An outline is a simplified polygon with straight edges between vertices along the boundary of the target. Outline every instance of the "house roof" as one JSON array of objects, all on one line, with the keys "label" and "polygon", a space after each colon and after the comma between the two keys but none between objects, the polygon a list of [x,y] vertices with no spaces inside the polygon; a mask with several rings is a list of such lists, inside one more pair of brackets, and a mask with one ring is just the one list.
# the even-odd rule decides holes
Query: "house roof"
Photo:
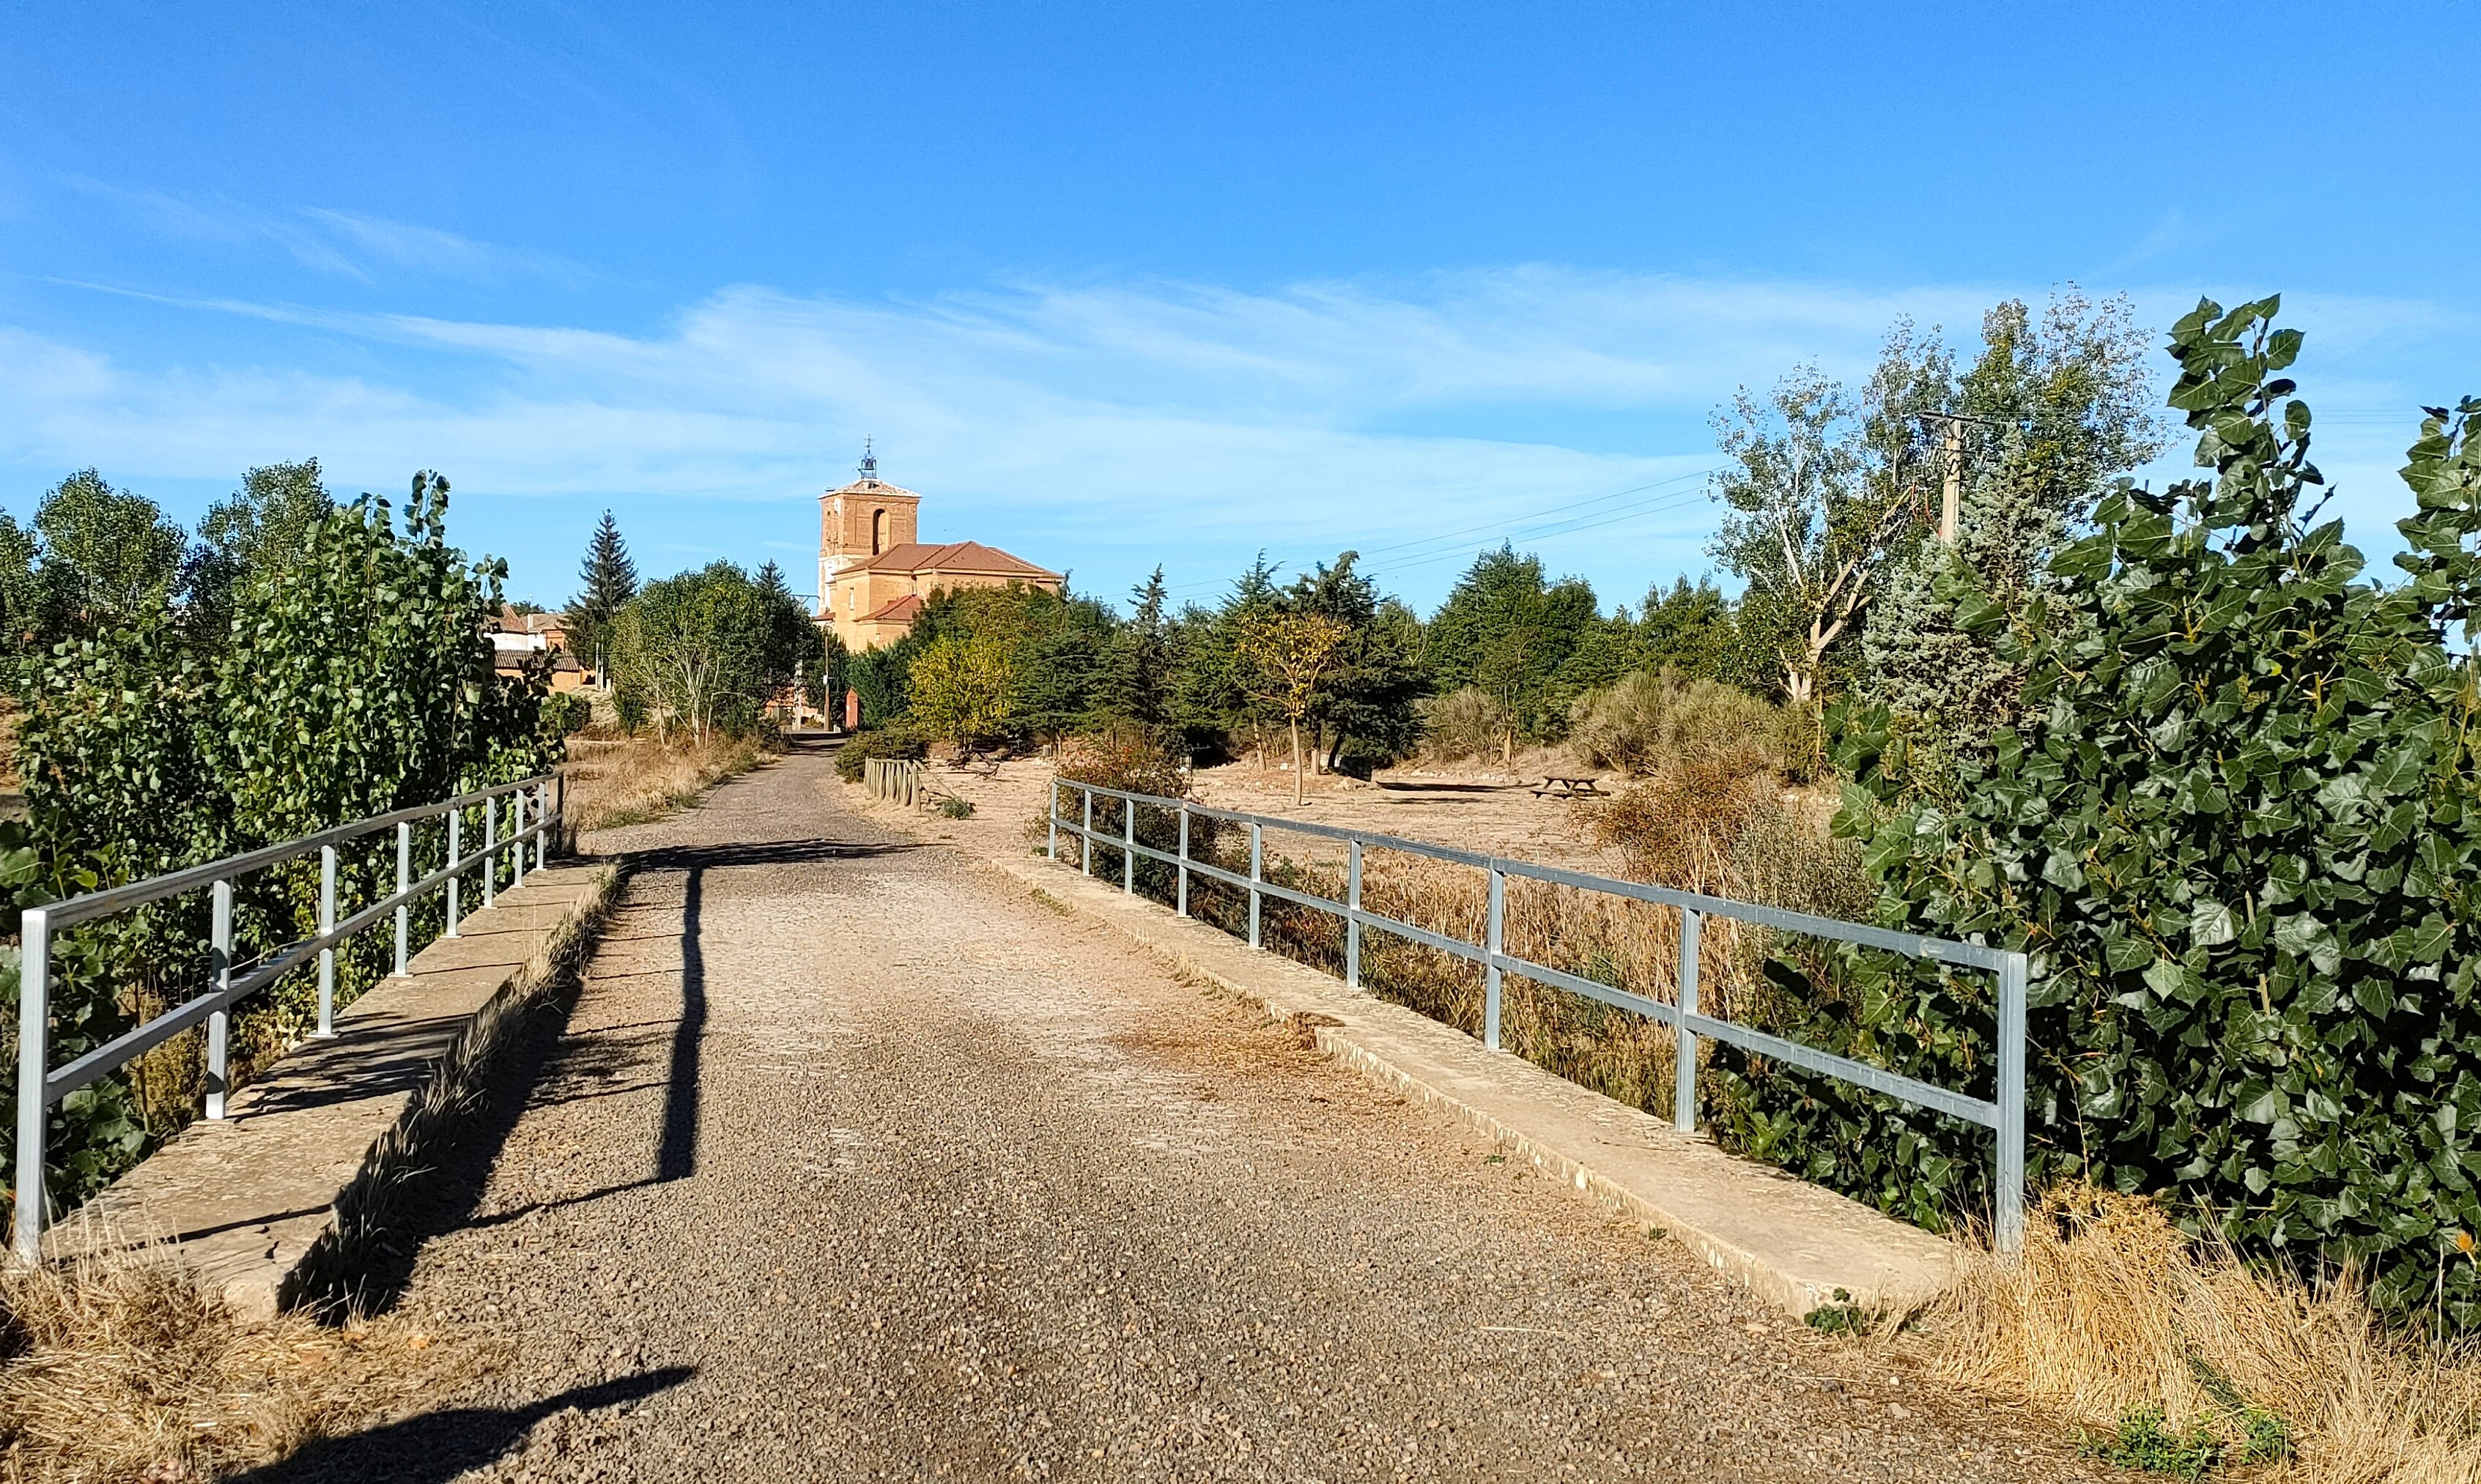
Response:
[{"label": "house roof", "polygon": [[1060,574],[1046,570],[1004,551],[972,540],[941,544],[904,543],[872,558],[847,570],[926,574],[946,572],[994,575],[1031,579],[1059,579]]},{"label": "house roof", "polygon": [[519,634],[545,634],[561,631],[565,628],[565,615],[560,612],[519,613],[509,607],[504,605],[498,616],[496,626],[498,632]]},{"label": "house roof", "polygon": [[577,659],[563,650],[551,651],[529,649],[501,649],[494,652],[495,670],[521,671],[538,661],[536,657],[550,654],[550,669],[557,672],[580,671],[583,667]]},{"label": "house roof", "polygon": [[922,597],[908,594],[895,598],[860,617],[856,622],[889,622],[909,624],[925,606]]}]

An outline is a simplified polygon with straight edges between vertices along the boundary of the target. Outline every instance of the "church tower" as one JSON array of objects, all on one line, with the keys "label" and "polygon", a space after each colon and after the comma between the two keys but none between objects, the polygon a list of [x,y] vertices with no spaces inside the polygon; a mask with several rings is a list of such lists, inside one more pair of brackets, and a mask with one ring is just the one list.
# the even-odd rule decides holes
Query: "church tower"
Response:
[{"label": "church tower", "polygon": [[880,481],[869,440],[854,482],[823,494],[819,568],[820,619],[829,618],[839,576],[850,568],[918,540],[918,494]]}]

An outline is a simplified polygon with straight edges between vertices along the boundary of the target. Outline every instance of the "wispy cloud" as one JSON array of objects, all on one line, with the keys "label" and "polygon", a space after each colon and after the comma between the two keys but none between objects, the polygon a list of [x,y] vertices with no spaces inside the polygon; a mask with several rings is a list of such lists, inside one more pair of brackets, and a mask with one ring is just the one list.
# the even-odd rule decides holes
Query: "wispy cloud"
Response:
[{"label": "wispy cloud", "polygon": [[73,188],[113,202],[154,232],[183,241],[277,252],[315,272],[361,283],[405,276],[483,280],[541,276],[573,279],[583,275],[578,266],[553,254],[497,247],[434,227],[338,208],[317,207],[270,212],[222,196],[188,196],[73,178]]},{"label": "wispy cloud", "polygon": [[[1711,517],[1690,477],[1713,461],[1704,414],[1739,383],[1766,383],[1797,359],[1858,375],[1899,316],[1968,334],[2006,285],[1934,286],[1906,291],[1593,273],[1536,266],[1391,281],[1315,282],[1259,294],[1185,283],[1017,283],[905,301],[797,297],[760,287],[730,288],[684,309],[658,334],[223,302],[191,306],[271,325],[260,364],[130,364],[21,331],[0,344],[0,387],[14,414],[0,430],[0,458],[70,466],[107,448],[133,469],[224,478],[248,464],[316,449],[338,473],[385,488],[413,466],[440,467],[482,495],[645,496],[770,503],[786,511],[845,474],[865,432],[875,436],[889,475],[940,497],[931,517],[942,534],[1001,534],[1115,581],[1165,553],[1273,549],[1304,556],[1351,544],[1408,568],[1435,555],[1413,541],[1445,529],[1540,531],[1543,548],[1623,596],[1649,577],[1696,568]],[[460,240],[318,220],[363,259],[453,265]],[[285,351],[289,325],[367,342],[379,371],[315,373]],[[1605,524],[1544,521],[1538,512],[1666,481],[1674,494],[1606,507]],[[2321,315],[2395,334],[2406,307],[2335,301]],[[799,529],[753,525],[744,544],[755,553]],[[2140,307],[2174,314],[2186,305],[2165,295]]]}]

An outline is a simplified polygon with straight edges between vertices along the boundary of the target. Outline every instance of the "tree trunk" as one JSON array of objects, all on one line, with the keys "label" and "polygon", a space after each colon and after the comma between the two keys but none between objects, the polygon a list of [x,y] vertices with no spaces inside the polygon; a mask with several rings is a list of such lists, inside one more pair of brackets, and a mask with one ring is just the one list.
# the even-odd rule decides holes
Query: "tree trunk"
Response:
[{"label": "tree trunk", "polygon": [[1299,721],[1295,719],[1290,723],[1293,768],[1295,789],[1295,804],[1300,806],[1305,800],[1305,783]]}]

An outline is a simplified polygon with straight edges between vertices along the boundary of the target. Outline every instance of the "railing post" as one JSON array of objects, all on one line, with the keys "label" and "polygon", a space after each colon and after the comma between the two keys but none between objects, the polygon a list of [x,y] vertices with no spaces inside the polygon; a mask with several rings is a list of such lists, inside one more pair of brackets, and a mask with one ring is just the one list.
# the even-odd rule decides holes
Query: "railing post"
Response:
[{"label": "railing post", "polygon": [[1345,983],[1347,988],[1358,991],[1361,987],[1360,960],[1362,936],[1359,917],[1362,908],[1363,843],[1356,836],[1348,841],[1348,856],[1346,906]]},{"label": "railing post", "polygon": [[535,785],[536,820],[535,854],[535,868],[539,871],[547,867],[547,854],[551,831],[546,827],[551,817],[550,802],[550,783],[542,780]]},{"label": "railing post", "polygon": [[[334,845],[322,846],[318,934],[324,939],[334,930],[335,917],[338,857]],[[318,1028],[315,1033],[319,1038],[333,1038],[335,948],[331,943],[321,949],[318,986]]]},{"label": "railing post", "polygon": [[1050,862],[1056,865],[1058,860],[1058,814],[1060,789],[1059,782],[1056,777],[1050,783],[1048,791],[1047,819],[1047,852]]},{"label": "railing post", "polygon": [[1176,914],[1184,918],[1188,917],[1188,887],[1189,875],[1188,866],[1189,855],[1190,813],[1185,800],[1179,807],[1177,860]]},{"label": "railing post", "polygon": [[[1683,1133],[1694,1133],[1696,1123],[1696,1079],[1697,1038],[1684,1020],[1676,1026],[1675,1094],[1674,1127]],[[1682,918],[1677,1004],[1683,1016],[1699,1013],[1699,952],[1701,919],[1697,911],[1684,908]]]},{"label": "railing post", "polygon": [[48,1106],[45,1089],[48,1072],[48,978],[50,937],[47,909],[36,906],[22,913],[19,1008],[20,1034],[16,1140],[14,1244],[18,1262],[31,1264],[39,1261],[46,1210],[44,1150]]},{"label": "railing post", "polygon": [[[228,1080],[228,1007],[219,1002],[207,1017],[207,1034],[204,1117],[217,1122],[225,1118]],[[210,994],[220,997],[229,989],[232,953],[232,888],[229,879],[218,879],[211,887],[211,929]]]},{"label": "railing post", "polygon": [[1136,829],[1136,803],[1124,797],[1121,801],[1123,812],[1123,875],[1124,894],[1134,895],[1134,874]]},{"label": "railing post", "polygon": [[1084,800],[1083,815],[1083,833],[1080,840],[1080,855],[1083,873],[1090,877],[1092,873],[1092,839],[1094,795],[1090,787],[1080,786]]},{"label": "railing post", "polygon": [[517,787],[508,795],[511,812],[510,854],[511,862],[511,890],[521,887],[526,873],[526,847],[525,835],[526,825],[525,790]]},{"label": "railing post", "polygon": [[411,884],[411,821],[401,820],[397,827],[397,879],[396,894],[399,898],[395,913],[395,954],[394,976],[402,978],[408,974],[409,902],[405,897]]},{"label": "railing post", "polygon": [[1486,949],[1485,999],[1483,1020],[1483,1042],[1487,1049],[1500,1050],[1502,973],[1498,961],[1502,952],[1504,906],[1504,873],[1495,862],[1489,868]]},{"label": "railing post", "polygon": [[497,798],[487,797],[483,801],[484,831],[484,842],[483,854],[483,905],[486,910],[494,905],[496,895],[497,859],[496,854],[497,831]]},{"label": "railing post", "polygon": [[1262,915],[1262,895],[1257,886],[1263,879],[1263,827],[1254,821],[1250,824],[1249,900],[1248,946],[1254,950],[1262,948],[1261,919]]},{"label": "railing post", "polygon": [[2026,1022],[2026,956],[2020,951],[2006,954],[1999,970],[1997,1159],[1995,1205],[1995,1244],[2000,1255],[2012,1258],[2021,1255],[2024,1232],[2024,1184]]},{"label": "railing post", "polygon": [[460,860],[462,809],[460,805],[448,810],[447,847],[449,875],[445,888],[446,924],[444,935],[450,938],[458,937],[461,876]]}]

